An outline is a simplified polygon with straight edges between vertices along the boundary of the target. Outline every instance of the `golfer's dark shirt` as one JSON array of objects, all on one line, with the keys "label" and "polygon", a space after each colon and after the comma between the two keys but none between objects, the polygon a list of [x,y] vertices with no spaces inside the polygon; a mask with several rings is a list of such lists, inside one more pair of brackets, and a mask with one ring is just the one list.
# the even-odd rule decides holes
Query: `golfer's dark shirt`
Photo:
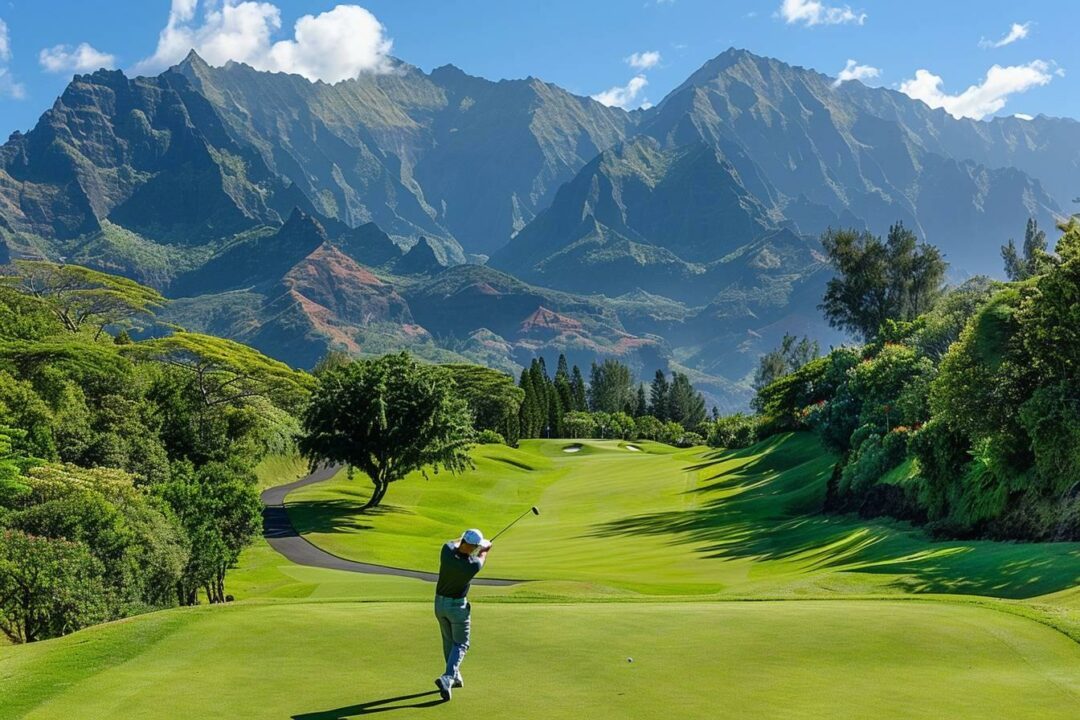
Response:
[{"label": "golfer's dark shirt", "polygon": [[471,580],[482,569],[483,561],[477,557],[462,554],[457,551],[457,543],[452,541],[442,546],[439,577],[436,588],[436,594],[441,596],[455,598],[464,598],[469,591]]}]

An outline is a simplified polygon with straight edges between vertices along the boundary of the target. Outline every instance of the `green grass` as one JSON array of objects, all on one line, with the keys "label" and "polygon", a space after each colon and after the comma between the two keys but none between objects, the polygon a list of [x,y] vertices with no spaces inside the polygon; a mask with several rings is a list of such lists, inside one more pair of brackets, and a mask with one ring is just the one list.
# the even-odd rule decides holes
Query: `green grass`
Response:
[{"label": "green grass", "polygon": [[[947,717],[1071,718],[1080,705],[1080,646],[1038,624],[985,609],[932,603],[796,602],[573,605],[482,603],[475,610],[474,646],[464,669],[467,687],[437,713],[440,718],[570,718],[739,717],[833,718],[842,717],[934,718]],[[20,677],[13,688],[5,678],[3,717],[48,718],[298,718],[314,720],[359,716],[374,708],[434,702],[438,696],[429,694],[378,707],[367,703],[428,692],[439,665],[438,641],[428,603],[321,603],[300,605],[244,605],[212,610],[201,608],[160,613],[147,620],[102,627],[29,648],[15,660],[0,660],[0,673]],[[426,708],[406,708],[394,717],[430,717]]]},{"label": "green grass", "polygon": [[286,499],[291,519],[308,539],[335,554],[353,559],[411,568],[436,570],[438,543],[474,525],[491,534],[530,505],[540,505],[541,517],[528,517],[497,543],[485,573],[498,577],[579,582],[589,594],[601,585],[613,592],[655,595],[721,595],[727,597],[802,597],[895,593],[963,593],[1008,598],[1028,598],[1080,585],[1080,543],[1024,544],[967,541],[931,542],[922,531],[907,524],[819,514],[833,460],[811,435],[783,435],[744,451],[722,453],[700,449],[681,451],[645,442],[636,454],[615,441],[587,441],[579,453],[564,453],[565,442],[529,441],[517,449],[487,445],[476,450],[476,469],[461,476],[410,477],[389,488],[385,507],[366,514],[359,511],[371,488],[362,476],[351,482],[342,474],[330,482],[298,490]]},{"label": "green grass", "polygon": [[276,454],[265,457],[254,469],[258,480],[258,486],[260,490],[275,486],[289,483],[306,475],[308,471],[308,463],[298,455],[290,455]]},{"label": "green grass", "polygon": [[[474,645],[464,668],[468,686],[435,710],[432,682],[441,662],[428,582],[294,566],[261,541],[244,553],[227,586],[239,601],[227,606],[174,609],[97,627],[26,647],[0,647],[0,718],[266,718],[331,720],[393,710],[393,717],[630,718],[687,717],[1073,718],[1080,710],[1080,546],[931,541],[907,525],[816,514],[831,461],[809,436],[785,436],[742,452],[684,451],[642,442],[637,453],[616,442],[585,442],[580,453],[566,454],[562,442],[528,442],[518,450],[495,445],[477,448],[475,470],[461,476],[410,477],[391,488],[386,509],[366,515],[355,511],[368,492],[364,481],[340,478],[290,494],[290,513],[309,538],[342,555],[409,567],[433,568],[439,542],[474,524],[490,533],[534,503],[543,511],[500,539],[484,574],[538,579],[511,587],[474,587]],[[267,459],[257,471],[264,485],[288,482],[304,469],[294,458]]]}]

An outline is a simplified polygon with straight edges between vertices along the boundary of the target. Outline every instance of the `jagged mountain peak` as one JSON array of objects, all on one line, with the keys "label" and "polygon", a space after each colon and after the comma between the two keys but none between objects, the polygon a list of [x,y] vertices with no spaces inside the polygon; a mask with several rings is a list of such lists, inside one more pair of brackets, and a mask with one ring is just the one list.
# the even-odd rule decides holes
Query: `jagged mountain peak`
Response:
[{"label": "jagged mountain peak", "polygon": [[298,207],[293,207],[286,221],[281,228],[280,233],[293,236],[302,235],[313,235],[318,236],[322,240],[326,240],[327,235],[324,227],[314,216],[307,213]]}]

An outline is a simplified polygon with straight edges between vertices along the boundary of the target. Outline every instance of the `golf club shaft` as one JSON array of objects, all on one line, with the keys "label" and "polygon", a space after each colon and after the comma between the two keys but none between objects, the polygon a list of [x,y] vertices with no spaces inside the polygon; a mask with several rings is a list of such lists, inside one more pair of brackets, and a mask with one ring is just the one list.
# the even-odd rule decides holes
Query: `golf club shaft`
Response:
[{"label": "golf club shaft", "polygon": [[523,518],[532,511],[531,509],[527,510],[518,517],[504,528],[494,535],[490,540],[492,543],[499,536],[504,533],[508,530],[521,519]]}]

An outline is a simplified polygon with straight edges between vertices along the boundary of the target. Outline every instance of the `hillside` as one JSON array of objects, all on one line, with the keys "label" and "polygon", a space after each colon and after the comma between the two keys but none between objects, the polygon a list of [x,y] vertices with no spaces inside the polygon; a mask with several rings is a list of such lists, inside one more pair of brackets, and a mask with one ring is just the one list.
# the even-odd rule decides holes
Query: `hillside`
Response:
[{"label": "hillside", "polygon": [[[742,406],[755,358],[786,332],[810,333],[826,344],[844,339],[824,326],[815,310],[828,274],[815,237],[827,226],[854,226],[880,233],[898,219],[944,251],[954,278],[1000,271],[999,246],[1034,216],[1046,228],[1070,201],[1080,157],[1080,122],[1049,118],[960,121],[891,90],[869,87],[733,49],[709,61],[652,109],[627,113],[533,78],[493,82],[445,65],[428,73],[397,60],[394,71],[329,85],[233,63],[214,68],[194,54],[158,76],[130,78],[115,70],[77,76],[31,131],[14,134],[0,150],[0,258],[59,258],[136,278],[176,299],[169,320],[252,342],[268,353],[308,367],[331,348],[369,354],[405,346],[432,360],[474,359],[513,370],[537,353],[568,352],[583,364],[607,354],[630,359],[634,366],[678,366],[690,371],[722,409]],[[454,267],[486,263],[499,272],[473,282],[479,271]]]}]

